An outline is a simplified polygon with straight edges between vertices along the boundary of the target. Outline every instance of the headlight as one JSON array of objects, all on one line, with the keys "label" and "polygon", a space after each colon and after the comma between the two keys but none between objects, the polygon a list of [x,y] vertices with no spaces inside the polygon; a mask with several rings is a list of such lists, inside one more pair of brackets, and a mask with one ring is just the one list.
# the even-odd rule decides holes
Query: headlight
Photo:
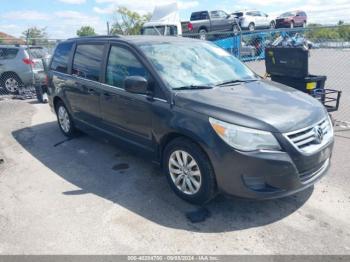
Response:
[{"label": "headlight", "polygon": [[334,131],[333,122],[331,117],[328,113],[327,111],[327,113],[329,124],[330,130],[329,131],[331,136],[333,137],[334,135]]},{"label": "headlight", "polygon": [[246,151],[268,150],[277,151],[282,150],[278,142],[272,133],[264,131],[253,129],[235,125],[211,118],[209,118],[209,122],[217,134],[229,145],[237,150]]}]

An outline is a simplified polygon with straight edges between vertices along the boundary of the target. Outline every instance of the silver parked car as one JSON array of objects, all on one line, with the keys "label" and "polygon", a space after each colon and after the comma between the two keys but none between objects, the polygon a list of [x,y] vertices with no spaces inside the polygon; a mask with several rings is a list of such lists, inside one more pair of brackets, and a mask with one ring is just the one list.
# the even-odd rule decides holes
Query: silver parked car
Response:
[{"label": "silver parked car", "polygon": [[32,46],[4,45],[0,47],[0,89],[2,89],[9,93],[16,93],[20,87],[32,86],[45,81],[46,77],[44,68],[49,58],[48,52],[42,47]]}]

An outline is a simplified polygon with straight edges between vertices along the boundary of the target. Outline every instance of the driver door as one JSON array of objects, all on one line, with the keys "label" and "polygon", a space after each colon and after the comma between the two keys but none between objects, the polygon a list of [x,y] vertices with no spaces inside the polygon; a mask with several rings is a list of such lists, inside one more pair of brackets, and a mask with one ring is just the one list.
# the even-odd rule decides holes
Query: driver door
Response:
[{"label": "driver door", "polygon": [[149,75],[146,69],[131,50],[127,47],[122,45],[111,45],[106,65],[105,76],[105,84],[103,84],[103,90],[100,101],[102,120],[106,130],[122,139],[147,149],[152,148],[152,101],[148,99],[146,95],[135,94],[126,92],[124,88],[124,81],[127,76],[141,76],[148,79]]}]

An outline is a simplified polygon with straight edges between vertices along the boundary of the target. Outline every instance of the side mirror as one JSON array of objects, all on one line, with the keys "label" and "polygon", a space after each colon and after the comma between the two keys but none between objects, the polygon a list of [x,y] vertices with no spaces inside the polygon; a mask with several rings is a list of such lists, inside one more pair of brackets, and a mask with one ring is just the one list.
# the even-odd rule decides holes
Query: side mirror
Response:
[{"label": "side mirror", "polygon": [[132,93],[138,94],[142,94],[146,95],[150,93],[148,89],[148,82],[144,77],[140,76],[129,76],[131,77],[127,77],[124,81],[124,88],[127,92]]}]

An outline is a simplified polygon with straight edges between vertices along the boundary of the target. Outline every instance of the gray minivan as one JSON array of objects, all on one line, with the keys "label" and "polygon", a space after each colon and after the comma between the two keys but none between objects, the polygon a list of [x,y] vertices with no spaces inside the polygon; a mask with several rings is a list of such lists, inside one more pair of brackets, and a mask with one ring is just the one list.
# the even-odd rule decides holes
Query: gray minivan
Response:
[{"label": "gray minivan", "polygon": [[334,140],[332,123],[326,110],[321,103],[310,96],[289,87],[260,78],[232,55],[211,43],[189,38],[132,36],[124,37],[101,36],[66,40],[57,46],[49,71],[49,83],[50,105],[57,116],[59,128],[68,137],[75,136],[76,129],[121,141],[149,156],[162,167],[171,187],[178,196],[192,203],[199,204],[205,203],[221,192],[226,194],[255,199],[267,199],[287,196],[308,188],[321,179],[329,171]]}]

